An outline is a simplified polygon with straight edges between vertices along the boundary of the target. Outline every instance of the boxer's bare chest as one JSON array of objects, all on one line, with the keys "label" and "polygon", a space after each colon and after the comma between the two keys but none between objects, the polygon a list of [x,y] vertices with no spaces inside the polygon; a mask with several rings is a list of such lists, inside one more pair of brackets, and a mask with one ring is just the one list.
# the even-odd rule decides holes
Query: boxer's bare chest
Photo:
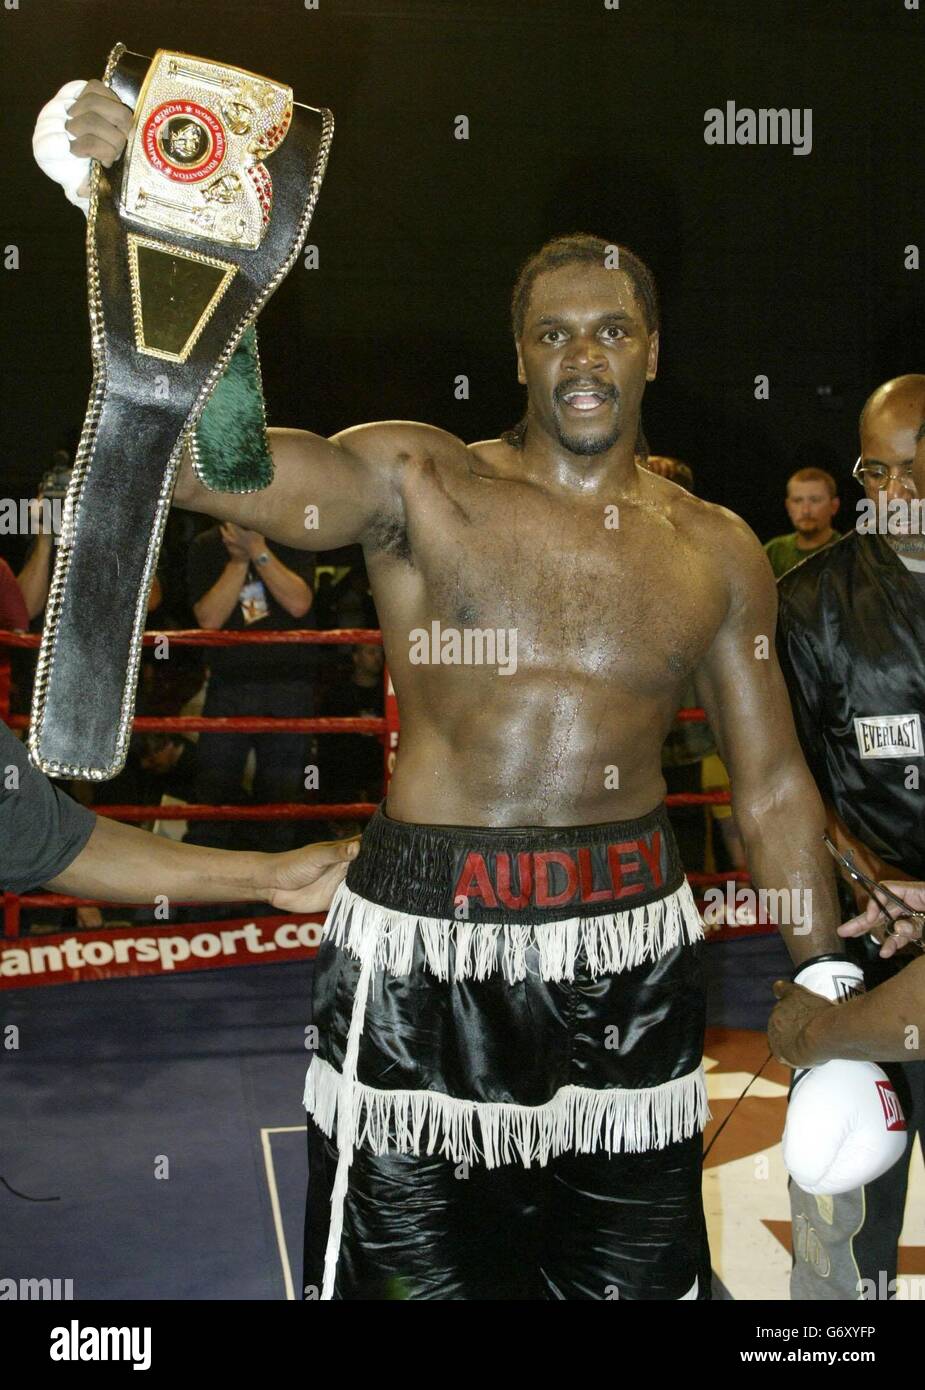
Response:
[{"label": "boxer's bare chest", "polygon": [[462,459],[424,461],[411,473],[404,492],[412,577],[387,602],[386,625],[440,625],[440,629],[516,631],[519,671],[567,670],[652,695],[687,678],[709,646],[726,610],[726,591],[713,558],[665,507],[644,498],[562,496],[511,476],[486,475],[469,468],[465,453]]}]

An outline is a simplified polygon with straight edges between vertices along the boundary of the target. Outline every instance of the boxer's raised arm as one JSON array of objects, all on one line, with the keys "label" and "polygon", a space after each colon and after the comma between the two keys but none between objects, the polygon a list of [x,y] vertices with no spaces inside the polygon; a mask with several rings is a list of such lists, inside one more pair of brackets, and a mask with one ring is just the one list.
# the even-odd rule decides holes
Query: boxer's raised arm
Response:
[{"label": "boxer's raised arm", "polygon": [[[177,505],[256,530],[275,542],[305,549],[328,549],[363,540],[368,528],[380,520],[393,524],[402,519],[403,508],[398,480],[406,436],[413,438],[428,428],[404,422],[387,422],[348,429],[330,440],[303,430],[276,428],[268,430],[275,475],[269,487],[252,494],[228,494],[208,490],[196,479],[188,452],[184,454],[174,496]],[[88,187],[84,181],[90,157],[108,167],[123,154],[134,113],[103,83],[95,79],[85,84],[69,83],[43,108],[35,129],[33,149],[42,169],[64,186],[74,200],[85,206]]]},{"label": "boxer's raised arm", "polygon": [[789,909],[790,923],[778,923],[795,963],[845,948],[835,932],[840,919],[832,861],[822,841],[826,821],[823,804],[802,754],[775,648],[777,597],[773,575],[758,539],[740,517],[719,508],[714,553],[721,556],[730,596],[726,616],[695,676],[696,687],[730,775],[734,813],[744,842],[751,879],[757,888],[782,893]]},{"label": "boxer's raised arm", "polygon": [[348,429],[329,439],[298,429],[270,428],[268,432],[274,469],[273,481],[261,491],[244,494],[222,493],[205,488],[196,478],[188,452],[184,454],[173,503],[260,532],[266,538],[295,548],[325,550],[364,541],[370,529],[383,522],[393,525],[404,520],[401,480],[404,463],[421,449],[417,436],[437,432],[424,425],[400,421],[373,423]]}]

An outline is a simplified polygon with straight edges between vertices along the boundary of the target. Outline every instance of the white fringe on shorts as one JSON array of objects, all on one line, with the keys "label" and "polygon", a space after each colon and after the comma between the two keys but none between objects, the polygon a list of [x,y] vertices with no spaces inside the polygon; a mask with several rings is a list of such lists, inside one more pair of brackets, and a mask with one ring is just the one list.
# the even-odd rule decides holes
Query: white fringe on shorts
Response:
[{"label": "white fringe on shorts", "polygon": [[321,1299],[328,1300],[333,1298],[334,1283],[342,1236],[344,1207],[354,1149],[352,1134],[355,1128],[354,1109],[358,1084],[356,1080],[360,1037],[363,1031],[369,984],[374,969],[370,953],[363,957],[349,1027],[344,1061],[343,1086],[337,1100],[340,1120],[337,1139],[338,1157],[331,1198],[331,1216],[327,1241]]},{"label": "white fringe on shorts", "polygon": [[573,980],[580,952],[593,977],[620,972],[657,959],[676,946],[703,939],[703,925],[687,880],[674,892],[647,905],[597,916],[532,925],[517,923],[479,924],[399,912],[368,901],[340,883],[321,934],[361,961],[352,1008],[342,1074],[318,1056],[309,1065],[304,1094],[305,1108],[329,1139],[336,1133],[337,1156],[321,1298],[333,1299],[350,1168],[356,1148],[364,1145],[379,1155],[390,1151],[419,1154],[438,1152],[453,1161],[482,1162],[487,1168],[517,1160],[525,1166],[568,1152],[639,1152],[662,1147],[701,1131],[710,1117],[702,1066],[687,1075],[651,1088],[599,1090],[571,1085],[563,1087],[547,1103],[535,1106],[463,1100],[438,1092],[375,1089],[357,1081],[358,1053],[371,981],[376,968],[398,976],[412,972],[416,939],[420,936],[427,968],[440,979],[484,979],[500,969],[511,984],[527,977],[527,950],[536,948],[541,977],[547,981]]},{"label": "white fringe on shorts", "polygon": [[[308,1068],[304,1097],[305,1109],[329,1138],[337,1130],[338,1147],[367,1148],[374,1153],[439,1154],[454,1162],[481,1163],[488,1169],[510,1162],[546,1164],[549,1159],[565,1153],[640,1152],[663,1147],[702,1131],[710,1117],[702,1065],[685,1076],[648,1088],[599,1090],[573,1085],[562,1086],[548,1103],[537,1105],[463,1100],[435,1091],[378,1089],[357,1082],[353,1068],[344,1076],[322,1058],[315,1057]],[[352,1134],[343,1130],[352,1123]]]},{"label": "white fringe on shorts", "polygon": [[690,885],[686,879],[672,894],[643,906],[608,914],[530,925],[515,923],[486,924],[421,916],[380,906],[351,891],[343,881],[335,892],[322,935],[362,960],[370,947],[374,950],[374,966],[396,976],[411,973],[416,936],[420,936],[428,969],[439,979],[484,979],[501,968],[508,983],[526,979],[528,948],[537,947],[541,979],[548,981],[574,980],[576,960],[582,951],[592,977],[617,973],[654,961],[678,945],[703,939],[703,926]]}]

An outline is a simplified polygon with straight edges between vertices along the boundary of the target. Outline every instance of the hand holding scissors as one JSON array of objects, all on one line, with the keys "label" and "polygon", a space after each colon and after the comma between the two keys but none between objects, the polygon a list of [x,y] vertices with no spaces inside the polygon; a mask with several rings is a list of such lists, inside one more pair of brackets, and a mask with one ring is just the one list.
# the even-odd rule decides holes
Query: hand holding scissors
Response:
[{"label": "hand holding scissors", "polygon": [[839,936],[852,937],[870,933],[879,941],[876,932],[881,929],[885,939],[881,942],[880,957],[887,959],[908,944],[913,944],[925,951],[922,938],[925,931],[925,884],[906,881],[877,883],[857,868],[850,854],[842,854],[828,835],[824,834],[823,839],[831,854],[852,880],[865,888],[870,895],[866,910],[838,927]]}]

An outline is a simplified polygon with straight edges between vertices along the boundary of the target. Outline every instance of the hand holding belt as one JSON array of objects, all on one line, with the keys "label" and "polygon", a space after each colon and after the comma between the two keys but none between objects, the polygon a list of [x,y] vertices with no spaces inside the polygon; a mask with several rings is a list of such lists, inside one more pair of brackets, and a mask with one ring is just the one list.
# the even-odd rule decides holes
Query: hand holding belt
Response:
[{"label": "hand holding belt", "polygon": [[191,436],[210,394],[234,356],[249,384],[252,419],[254,386],[260,382],[252,323],[294,262],[308,231],[334,131],[332,114],[295,103],[289,88],[240,69],[160,49],[152,61],[117,44],[109,56],[104,80],[136,114],[124,155],[108,171],[93,160],[87,238],[89,300],[94,370],[91,395],[66,503],[34,691],[30,747],[34,761],[47,773],[101,780],[114,776],[125,765],[148,597],[184,442],[189,437],[196,468],[208,485],[243,492],[268,482],[268,458],[256,450],[248,477],[204,473],[204,439]]}]

